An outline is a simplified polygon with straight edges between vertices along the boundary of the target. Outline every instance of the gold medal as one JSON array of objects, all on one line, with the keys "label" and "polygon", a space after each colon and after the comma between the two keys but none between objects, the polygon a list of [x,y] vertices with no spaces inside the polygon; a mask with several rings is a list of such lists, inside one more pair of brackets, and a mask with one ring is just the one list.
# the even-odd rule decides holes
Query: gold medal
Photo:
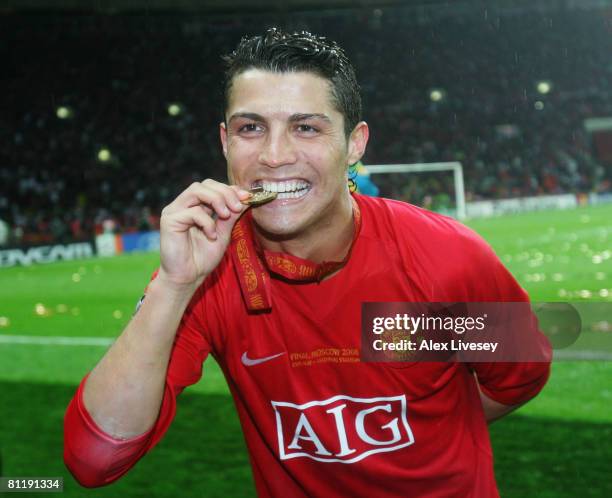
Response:
[{"label": "gold medal", "polygon": [[244,204],[252,206],[258,206],[264,204],[273,200],[278,196],[277,192],[266,191],[261,187],[256,187],[249,190],[252,196],[247,199],[240,201]]}]

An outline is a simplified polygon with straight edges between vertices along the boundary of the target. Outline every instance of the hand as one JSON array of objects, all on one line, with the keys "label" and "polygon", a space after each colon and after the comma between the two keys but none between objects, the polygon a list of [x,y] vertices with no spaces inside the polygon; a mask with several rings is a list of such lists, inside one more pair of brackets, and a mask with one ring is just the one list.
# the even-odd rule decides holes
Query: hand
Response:
[{"label": "hand", "polygon": [[250,196],[249,192],[236,186],[231,186],[208,179],[200,183],[194,183],[184,191],[170,204],[163,209],[160,224],[161,247],[160,252],[161,265],[158,279],[178,289],[189,289],[194,291],[209,274],[214,270],[221,260],[229,244],[232,229],[239,217],[248,207],[240,202]]}]

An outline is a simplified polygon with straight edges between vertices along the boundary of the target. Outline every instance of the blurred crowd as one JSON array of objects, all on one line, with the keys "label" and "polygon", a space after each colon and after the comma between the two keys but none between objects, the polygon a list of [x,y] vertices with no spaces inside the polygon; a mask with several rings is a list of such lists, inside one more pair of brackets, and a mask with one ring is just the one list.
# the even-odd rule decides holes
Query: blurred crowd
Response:
[{"label": "blurred crowd", "polygon": [[[225,180],[225,168],[218,137],[221,61],[243,35],[256,33],[275,24],[291,30],[308,29],[337,40],[355,63],[364,94],[364,116],[371,128],[371,139],[364,164],[460,161],[464,166],[467,200],[574,192],[610,192],[611,166],[597,156],[583,122],[590,117],[612,116],[612,37],[612,18],[606,10],[551,11],[529,10],[500,12],[479,8],[445,17],[414,16],[414,10],[398,8],[360,9],[310,13],[210,17],[195,14],[65,15],[0,14],[0,25],[5,43],[0,49],[4,68],[0,73],[3,100],[0,116],[0,223],[5,243],[43,243],[85,239],[103,231],[140,231],[158,228],[160,210],[193,181],[210,177]],[[452,204],[452,176],[438,173],[414,175],[401,182],[391,176],[372,179],[381,184],[381,193],[422,205]]]}]

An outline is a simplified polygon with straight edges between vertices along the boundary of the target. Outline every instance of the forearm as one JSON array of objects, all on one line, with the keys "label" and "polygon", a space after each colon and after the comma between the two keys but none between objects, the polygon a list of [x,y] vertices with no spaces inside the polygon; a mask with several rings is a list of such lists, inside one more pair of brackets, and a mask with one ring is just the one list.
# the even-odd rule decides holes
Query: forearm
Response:
[{"label": "forearm", "polygon": [[108,434],[117,439],[129,438],[147,432],[153,425],[158,415],[164,391],[167,366],[176,332],[182,316],[193,294],[193,290],[178,290],[168,286],[158,279],[154,279],[150,285],[145,299],[140,309],[117,340],[90,374],[84,387],[83,398],[85,407],[97,425]]},{"label": "forearm", "polygon": [[523,404],[507,405],[503,404],[493,400],[482,393],[480,389],[480,398],[483,409],[487,423],[491,423],[508,414],[516,409]]},{"label": "forearm", "polygon": [[523,405],[535,397],[540,391],[548,378],[551,364],[543,362],[525,363],[479,363],[471,365],[477,388],[479,392],[480,400],[487,422],[492,422],[504,416]]}]

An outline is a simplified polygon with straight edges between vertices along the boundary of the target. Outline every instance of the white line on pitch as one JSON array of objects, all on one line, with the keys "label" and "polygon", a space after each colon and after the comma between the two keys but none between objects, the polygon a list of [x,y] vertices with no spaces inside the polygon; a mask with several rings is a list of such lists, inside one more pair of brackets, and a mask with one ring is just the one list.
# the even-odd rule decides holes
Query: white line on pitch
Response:
[{"label": "white line on pitch", "polygon": [[40,345],[78,346],[108,346],[114,342],[114,338],[92,337],[73,337],[51,336],[47,337],[43,336],[6,335],[0,335],[0,344],[17,344]]},{"label": "white line on pitch", "polygon": [[554,359],[559,360],[580,360],[603,361],[612,361],[612,353],[601,351],[582,350],[576,351],[572,351],[554,350]]},{"label": "white line on pitch", "polygon": [[[114,342],[114,338],[92,337],[43,336],[5,335],[0,335],[0,344],[48,345],[69,346],[97,346],[106,347],[110,345]],[[583,350],[584,351],[562,351],[556,350],[554,353],[554,359],[567,361],[576,360],[607,361],[612,361],[612,354],[607,352]]]}]

